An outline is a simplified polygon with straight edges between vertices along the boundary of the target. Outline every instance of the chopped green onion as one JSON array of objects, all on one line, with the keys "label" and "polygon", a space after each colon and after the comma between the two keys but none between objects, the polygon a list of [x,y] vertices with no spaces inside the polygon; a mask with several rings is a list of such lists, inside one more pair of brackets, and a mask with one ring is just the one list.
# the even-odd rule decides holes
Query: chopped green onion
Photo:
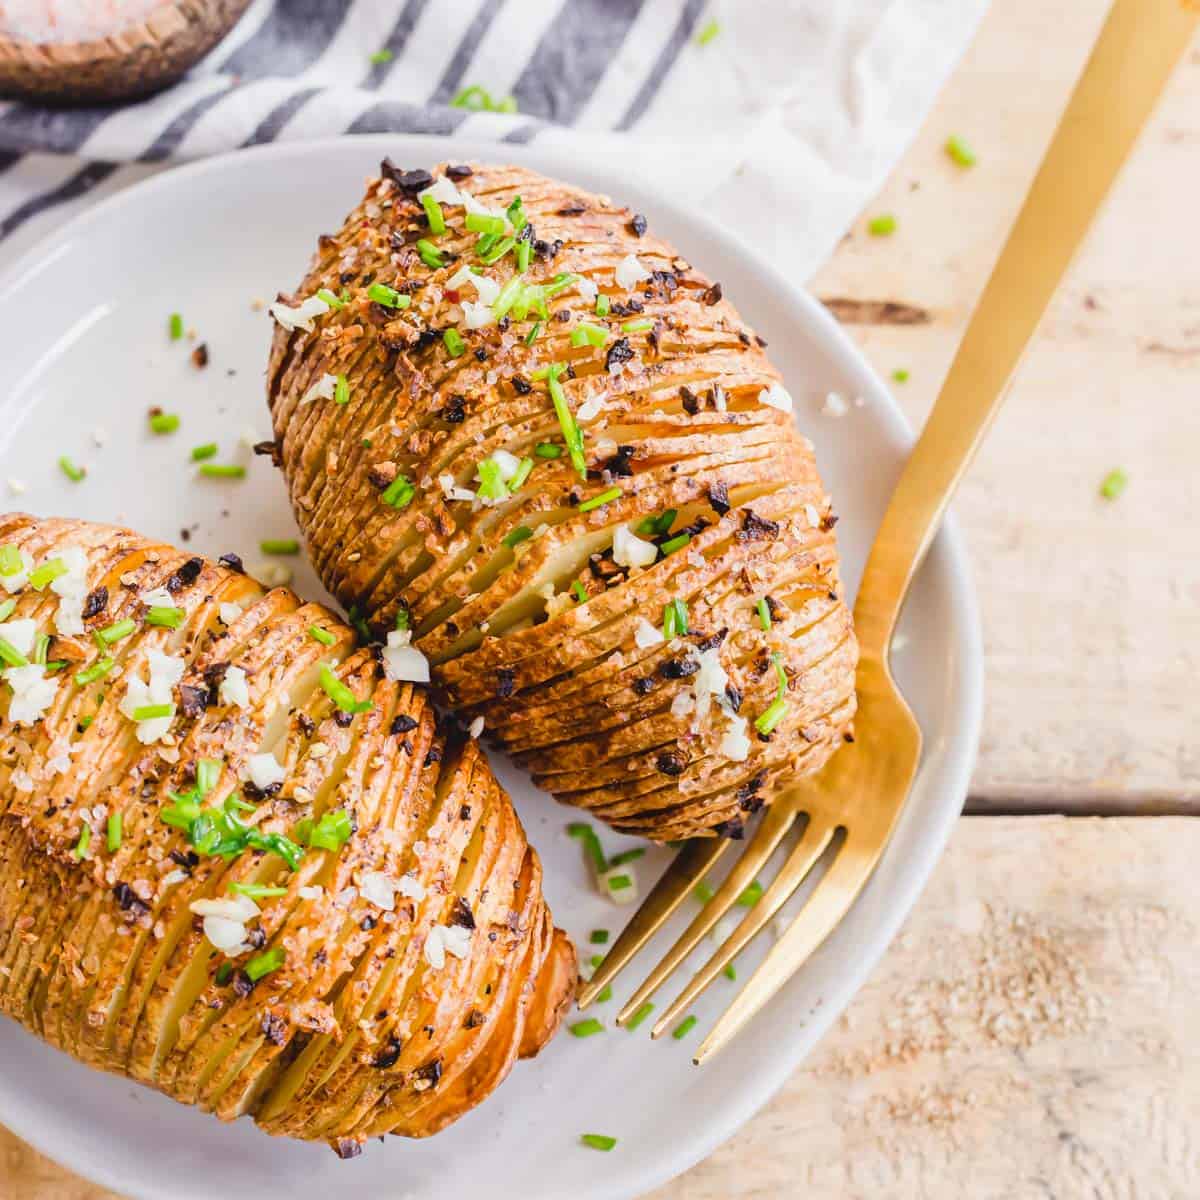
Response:
[{"label": "chopped green onion", "polygon": [[714,890],[705,880],[701,880],[693,890],[693,894],[698,901],[702,904],[706,904],[712,899],[715,894]]},{"label": "chopped green onion", "polygon": [[736,902],[739,906],[749,908],[754,906],[761,899],[764,890],[762,885],[757,881],[752,881],[738,897]]},{"label": "chopped green onion", "polygon": [[215,478],[242,479],[246,477],[246,467],[239,465],[202,463],[199,468],[199,474],[206,477]]},{"label": "chopped green onion", "polygon": [[591,825],[584,822],[573,822],[567,826],[568,835],[577,840],[581,841],[597,873],[602,873],[607,870],[608,865],[599,839]]},{"label": "chopped green onion", "polygon": [[382,501],[386,504],[398,510],[407,507],[415,497],[415,488],[411,480],[402,474],[398,474],[381,495]]},{"label": "chopped green onion", "polygon": [[114,853],[119,850],[123,839],[123,816],[121,812],[115,812],[108,815],[106,827],[106,846],[109,853]]},{"label": "chopped green onion", "polygon": [[410,615],[409,611],[406,607],[402,606],[397,609],[395,617],[394,626],[396,630],[406,630],[410,628]]},{"label": "chopped green onion", "polygon": [[0,603],[0,622],[7,621],[14,611],[16,606],[16,602],[15,598],[10,598]]},{"label": "chopped green onion", "polygon": [[68,569],[65,563],[59,557],[48,560],[30,574],[29,583],[37,590],[41,591],[56,579],[66,574]]},{"label": "chopped green onion", "polygon": [[569,1033],[578,1038],[583,1038],[604,1032],[605,1026],[596,1018],[589,1018],[569,1025]]},{"label": "chopped green onion", "polygon": [[1101,483],[1100,492],[1105,499],[1114,500],[1120,496],[1128,485],[1129,477],[1123,469],[1118,468],[1109,472]]},{"label": "chopped green onion", "polygon": [[500,236],[493,234],[483,234],[477,241],[475,249],[477,255],[484,255],[500,240]]},{"label": "chopped green onion", "polygon": [[771,628],[772,621],[769,606],[766,597],[760,597],[757,603],[756,607],[761,628],[765,632]]},{"label": "chopped green onion", "polygon": [[633,886],[633,880],[628,874],[621,874],[614,876],[609,876],[605,882],[610,891],[621,891],[629,889]]},{"label": "chopped green onion", "polygon": [[783,718],[787,710],[787,702],[783,700],[776,700],[755,720],[754,724],[757,731],[763,735],[771,733]]},{"label": "chopped green onion", "polygon": [[553,364],[547,376],[548,388],[572,463],[580,478],[586,480],[587,476],[587,465],[583,450],[583,437],[576,420],[568,405],[565,394],[558,377],[559,373],[565,369],[561,364]]},{"label": "chopped green onion", "polygon": [[353,824],[348,813],[343,808],[325,812],[309,833],[307,840],[309,847],[339,852],[353,834]]},{"label": "chopped green onion", "polygon": [[654,1006],[652,1002],[645,1002],[633,1015],[626,1024],[625,1028],[630,1032],[636,1030],[639,1025],[643,1023],[653,1010]]},{"label": "chopped green onion", "polygon": [[977,157],[974,151],[960,135],[951,135],[945,144],[945,151],[954,162],[961,167],[967,168],[976,165]]},{"label": "chopped green onion", "polygon": [[609,941],[610,933],[608,929],[596,929],[591,932],[589,939],[591,944],[601,945],[605,944]]},{"label": "chopped green onion", "polygon": [[371,701],[358,701],[349,687],[340,681],[329,666],[322,664],[320,671],[320,683],[322,688],[338,708],[342,711],[350,713],[369,711],[373,706]]},{"label": "chopped green onion", "polygon": [[80,733],[84,732],[92,725],[94,718],[90,715],[89,715],[82,718],[78,723],[77,728]]},{"label": "chopped green onion", "polygon": [[447,328],[443,334],[443,340],[446,348],[451,357],[456,358],[461,356],[465,351],[465,343],[460,333],[455,328]]},{"label": "chopped green onion", "polygon": [[600,317],[607,317],[610,312],[610,299],[606,294],[600,293],[596,296],[595,309],[596,315]]},{"label": "chopped green onion", "polygon": [[518,240],[516,248],[517,269],[520,274],[528,271],[532,256],[532,243],[527,239]]},{"label": "chopped green onion", "polygon": [[419,239],[416,244],[416,248],[423,263],[431,269],[441,269],[444,265],[444,260],[441,253],[433,243],[426,239]]},{"label": "chopped green onion", "polygon": [[722,973],[728,979],[735,982],[737,977],[735,965],[731,962],[725,966]]},{"label": "chopped green onion", "polygon": [[534,381],[540,381],[549,377],[553,365],[547,365],[535,369],[530,372],[529,378]]},{"label": "chopped green onion", "polygon": [[611,858],[609,863],[610,868],[636,861],[643,857],[646,852],[644,847],[636,847],[629,850],[621,852]]},{"label": "chopped green onion", "polygon": [[526,526],[520,526],[512,531],[503,538],[503,545],[511,549],[533,536],[533,531]]},{"label": "chopped green onion", "polygon": [[7,638],[0,637],[0,660],[8,667],[21,667],[29,665],[28,661]]},{"label": "chopped green onion", "polygon": [[523,210],[521,197],[518,195],[512,200],[507,208],[506,213],[508,219],[515,231],[519,232],[528,222]]},{"label": "chopped green onion", "polygon": [[588,1147],[601,1151],[610,1151],[617,1145],[617,1139],[610,1136],[584,1132],[581,1136],[581,1142]]},{"label": "chopped green onion", "polygon": [[335,403],[339,405],[344,406],[348,404],[350,400],[350,389],[347,377],[343,374],[339,374],[336,378],[334,397]]},{"label": "chopped green onion", "polygon": [[166,627],[174,629],[178,629],[183,622],[185,614],[182,608],[168,606],[151,606],[146,613],[145,621],[148,625]]},{"label": "chopped green onion", "polygon": [[684,636],[688,631],[688,615],[685,602],[677,598],[670,601],[664,606],[663,621],[663,634],[668,641],[677,636]]},{"label": "chopped green onion", "polygon": [[217,759],[201,758],[197,763],[195,776],[196,780],[196,790],[201,797],[206,796],[216,787],[222,772],[222,763]]},{"label": "chopped green onion", "polygon": [[245,973],[252,982],[256,982],[277,970],[283,965],[286,955],[282,948],[276,947],[257,956],[248,961],[244,969]]},{"label": "chopped green onion", "polygon": [[487,90],[477,85],[471,85],[460,90],[450,102],[451,106],[477,112],[483,111],[499,113],[514,113],[518,111],[516,99],[510,95],[496,102]]},{"label": "chopped green onion", "polygon": [[223,986],[227,984],[232,977],[234,969],[232,963],[225,961],[219,966],[215,976],[215,981],[218,986]]},{"label": "chopped green onion", "polygon": [[547,297],[553,297],[574,284],[580,279],[579,275],[569,272],[560,272],[545,287],[545,293]]},{"label": "chopped green onion", "polygon": [[508,488],[502,476],[500,465],[495,459],[489,457],[479,462],[477,466],[477,474],[481,484],[476,494],[483,499],[498,501],[508,496]]},{"label": "chopped green onion", "polygon": [[49,635],[42,633],[38,633],[35,638],[33,650],[33,663],[45,666],[46,662],[50,639]]},{"label": "chopped green onion", "polygon": [[157,413],[150,415],[149,420],[151,431],[156,434],[169,434],[174,432],[179,428],[180,420],[178,414],[164,413]]},{"label": "chopped green onion", "polygon": [[388,308],[405,309],[411,304],[411,297],[381,283],[372,283],[368,289],[367,295],[369,300]]},{"label": "chopped green onion", "polygon": [[897,368],[892,371],[892,376],[893,380],[900,383],[907,382],[910,377],[910,373],[907,369],[901,368]]},{"label": "chopped green onion", "polygon": [[102,645],[110,645],[134,632],[136,625],[132,619],[124,619],[96,632],[95,636]]},{"label": "chopped green onion", "polygon": [[491,265],[495,263],[515,247],[516,243],[515,239],[511,237],[505,237],[485,253],[480,255],[481,262],[485,265]]},{"label": "chopped green onion", "polygon": [[335,636],[327,630],[315,625],[309,627],[308,632],[313,639],[326,646],[332,645],[336,640]]},{"label": "chopped green onion", "polygon": [[871,219],[868,223],[868,232],[874,236],[889,236],[897,229],[897,222],[895,216],[891,214],[882,214]]},{"label": "chopped green onion", "polygon": [[645,518],[636,526],[636,532],[645,536],[661,536],[669,531],[677,516],[677,509],[667,509],[662,514]]},{"label": "chopped green onion", "polygon": [[90,844],[92,835],[92,831],[89,825],[84,824],[80,831],[77,843],[73,851],[73,856],[77,861],[81,861],[86,857]]},{"label": "chopped green onion", "polygon": [[534,454],[538,457],[546,459],[555,459],[561,456],[562,448],[555,444],[551,443],[540,443],[535,446]]},{"label": "chopped green onion", "polygon": [[288,890],[286,887],[272,886],[257,884],[248,884],[234,881],[229,884],[229,891],[253,899],[279,897],[285,896]]},{"label": "chopped green onion", "polygon": [[578,603],[584,603],[587,599],[587,592],[585,587],[581,581],[577,580],[571,584],[571,590]]},{"label": "chopped green onion", "polygon": [[217,454],[219,448],[217,443],[207,443],[193,447],[190,454],[192,462],[200,462],[213,457]]},{"label": "chopped green onion", "polygon": [[373,53],[369,57],[369,63],[372,65],[384,65],[392,61],[394,56],[393,51],[385,47]]},{"label": "chopped green onion", "polygon": [[299,541],[295,539],[265,539],[260,542],[260,549],[263,554],[284,556],[289,555],[297,555],[300,551]]},{"label": "chopped green onion", "polygon": [[445,219],[440,205],[432,194],[425,193],[420,196],[420,201],[428,219],[430,232],[436,236],[445,233],[446,229]]},{"label": "chopped green onion", "polygon": [[24,565],[22,556],[18,547],[11,545],[0,546],[0,576],[11,576],[20,572]]},{"label": "chopped green onion", "polygon": [[464,219],[465,228],[469,231],[480,234],[503,236],[506,230],[506,224],[504,218],[483,213],[473,212],[468,212]]},{"label": "chopped green onion", "polygon": [[614,500],[622,495],[622,487],[615,486],[579,504],[577,511],[581,513],[593,510]]},{"label": "chopped green onion", "polygon": [[531,347],[542,327],[542,321],[539,320],[534,323],[524,339],[524,344]]},{"label": "chopped green onion", "polygon": [[610,1000],[612,996],[612,989],[611,984],[608,984],[595,996],[595,1003],[604,1003]]},{"label": "chopped green onion", "polygon": [[181,314],[177,312],[170,314],[169,321],[169,336],[171,340],[180,340],[184,334],[184,322]]},{"label": "chopped green onion", "polygon": [[69,665],[67,661],[63,660],[53,660],[44,664],[46,673],[53,674],[64,669]]},{"label": "chopped green onion", "polygon": [[133,720],[140,721],[174,717],[175,707],[173,703],[163,703],[136,707],[133,712]]},{"label": "chopped green onion", "polygon": [[682,1040],[692,1029],[697,1023],[698,1018],[693,1015],[689,1015],[672,1031],[672,1037],[676,1040]]},{"label": "chopped green onion", "polygon": [[660,553],[665,557],[686,546],[690,543],[691,537],[691,533],[684,532],[668,540],[660,545]]},{"label": "chopped green onion", "polygon": [[783,699],[786,693],[788,682],[786,672],[782,664],[782,659],[779,652],[776,652],[771,655],[771,661],[776,671],[778,683],[777,699]]},{"label": "chopped green onion", "polygon": [[58,464],[62,472],[73,482],[80,482],[86,477],[86,469],[78,466],[67,456],[61,456],[58,460]]},{"label": "chopped green onion", "polygon": [[604,955],[595,954],[590,957],[589,961],[592,968],[594,970],[600,966],[604,961]]},{"label": "chopped green onion", "polygon": [[635,333],[647,331],[653,329],[654,323],[653,319],[642,318],[624,322],[621,327],[623,332],[630,333]]},{"label": "chopped green onion", "polygon": [[606,329],[587,323],[582,323],[573,330],[571,336],[571,344],[575,347],[581,347],[585,345],[596,347],[602,347],[607,339],[608,333]]},{"label": "chopped green onion", "polygon": [[321,288],[316,293],[317,297],[324,301],[331,309],[340,310],[346,307],[347,301],[337,296],[329,288]]},{"label": "chopped green onion", "polygon": [[492,305],[492,312],[497,321],[502,320],[516,301],[523,285],[519,277],[513,276],[504,284]]},{"label": "chopped green onion", "polygon": [[696,44],[701,47],[706,45],[716,38],[720,32],[720,24],[716,19],[712,19],[696,34],[695,39]]}]

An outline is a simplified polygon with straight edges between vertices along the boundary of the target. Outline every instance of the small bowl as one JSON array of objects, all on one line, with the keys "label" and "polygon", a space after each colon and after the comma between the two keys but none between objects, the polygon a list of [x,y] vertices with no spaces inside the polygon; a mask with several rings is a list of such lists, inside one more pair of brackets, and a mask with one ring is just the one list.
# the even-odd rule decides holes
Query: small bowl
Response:
[{"label": "small bowl", "polygon": [[172,0],[154,9],[142,19],[108,36],[91,41],[39,43],[18,39],[0,31],[0,96],[53,105],[69,105],[127,100],[145,96],[172,84],[229,32],[248,5],[250,0]]}]

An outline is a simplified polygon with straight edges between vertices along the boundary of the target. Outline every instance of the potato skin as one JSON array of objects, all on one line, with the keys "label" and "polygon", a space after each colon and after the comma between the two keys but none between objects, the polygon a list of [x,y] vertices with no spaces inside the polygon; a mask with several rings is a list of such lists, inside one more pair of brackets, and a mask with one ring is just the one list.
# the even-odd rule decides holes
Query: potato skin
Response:
[{"label": "potato skin", "polygon": [[[9,514],[0,517],[0,545],[18,546],[39,563],[70,545],[86,550],[89,596],[86,636],[52,639],[48,658],[70,661],[46,717],[29,728],[0,717],[0,1011],[84,1063],[140,1081],[228,1120],[248,1113],[266,1132],[329,1142],[344,1156],[356,1154],[368,1137],[389,1133],[424,1137],[448,1125],[495,1090],[518,1056],[534,1055],[554,1033],[575,986],[574,949],[553,923],[541,891],[541,864],[476,743],[441,731],[424,689],[386,680],[371,649],[355,649],[355,633],[329,612],[282,589],[267,591],[239,571],[110,526]],[[293,873],[279,857],[247,849],[231,860],[194,854],[184,833],[161,820],[170,793],[189,790],[200,757],[223,760],[223,774],[205,803],[215,805],[239,789],[258,806],[250,820],[265,832],[295,833],[297,822],[337,807],[352,814],[358,829],[338,852],[309,849]],[[210,943],[189,906],[195,899],[227,897],[231,881],[284,886],[286,895],[258,899],[262,914],[247,926],[251,945],[284,950],[283,966],[253,983],[242,968],[257,949],[226,960]],[[142,745],[118,707],[129,676],[141,674],[150,649],[185,657],[187,667],[176,694],[181,710],[166,741]],[[103,681],[79,687],[72,676],[101,658],[91,634],[129,617],[137,630],[108,648],[116,667]],[[385,911],[361,894],[364,871],[416,879],[420,896],[396,895],[394,911]],[[470,928],[467,951],[436,968],[424,948],[434,926]],[[336,676],[372,708],[349,717],[316,684],[319,665],[336,660]],[[145,624],[144,592],[166,586],[186,618],[177,630]],[[286,769],[285,780],[264,794],[243,781],[248,758],[266,747]],[[30,617],[52,630],[56,595],[25,586],[9,620]],[[246,671],[249,705],[222,703],[218,680],[234,665]],[[107,849],[108,818],[122,817],[120,845]],[[334,640],[325,646],[307,632],[317,625]],[[221,984],[216,975],[225,960],[237,969]],[[82,860],[77,851],[84,826],[92,832]]]},{"label": "potato skin", "polygon": [[[530,770],[539,785],[624,831],[664,840],[716,833],[735,836],[784,781],[818,769],[851,732],[857,647],[840,583],[831,504],[816,471],[811,444],[797,433],[791,415],[761,401],[781,379],[719,285],[697,271],[628,209],[519,167],[470,164],[452,175],[485,206],[501,211],[519,194],[538,246],[524,279],[545,285],[562,272],[580,276],[610,301],[605,317],[577,286],[556,294],[538,331],[533,313],[469,331],[463,305],[476,299],[469,281],[450,289],[448,281],[468,262],[503,286],[514,276],[514,254],[482,267],[460,207],[444,207],[448,231],[432,240],[448,260],[436,270],[423,261],[415,243],[431,236],[417,194],[422,180],[386,166],[338,232],[322,236],[308,273],[288,303],[296,304],[325,287],[346,300],[307,330],[276,327],[267,375],[278,457],[317,569],[329,590],[384,629],[404,606],[446,698],[466,722],[482,716],[489,737]],[[668,532],[648,536],[661,545],[689,531],[691,542],[644,569],[621,567],[611,549],[618,525],[633,531],[670,509],[677,514]],[[478,487],[477,464],[498,450],[534,462],[519,490],[493,506],[456,498],[448,488]],[[567,367],[560,380],[567,405],[584,431],[585,480],[567,457],[539,458],[536,447],[565,441],[544,371],[553,362]],[[656,646],[646,643],[645,623],[661,629],[667,603],[686,604],[688,631]],[[346,377],[349,404],[312,400],[312,387],[326,375]],[[415,497],[397,509],[380,496],[399,473],[412,482]],[[787,712],[772,732],[759,735],[753,724],[781,693]],[[371,302],[369,288],[381,283],[411,298],[402,310]],[[585,325],[604,331],[604,345],[574,344],[571,335]],[[631,254],[648,274],[632,287],[622,266]],[[456,328],[466,350],[456,357],[441,335]],[[720,666],[697,676],[703,654]],[[770,628],[759,617],[759,602],[769,604]]]}]

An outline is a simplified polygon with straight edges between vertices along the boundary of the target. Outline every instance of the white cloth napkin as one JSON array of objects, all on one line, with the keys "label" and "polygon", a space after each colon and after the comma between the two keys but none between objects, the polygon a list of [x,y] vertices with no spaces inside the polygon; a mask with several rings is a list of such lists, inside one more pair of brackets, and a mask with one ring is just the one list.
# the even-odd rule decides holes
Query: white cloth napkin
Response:
[{"label": "white cloth napkin", "polygon": [[[0,105],[0,267],[74,211],[171,163],[269,141],[388,130],[446,135],[450,158],[454,136],[564,145],[583,157],[608,159],[631,177],[646,178],[745,232],[784,269],[803,281],[820,265],[905,149],[976,28],[988,0],[256,0],[227,39],[174,88],[126,107],[53,110],[13,101]],[[468,112],[449,103],[467,86],[484,87],[494,100],[512,95],[517,113]]]}]

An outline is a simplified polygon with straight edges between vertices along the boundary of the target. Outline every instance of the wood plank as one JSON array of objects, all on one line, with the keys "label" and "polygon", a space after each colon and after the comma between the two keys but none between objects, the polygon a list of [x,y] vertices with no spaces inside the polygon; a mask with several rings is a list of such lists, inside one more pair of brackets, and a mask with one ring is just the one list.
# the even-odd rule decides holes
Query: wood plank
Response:
[{"label": "wood plank", "polygon": [[[1200,189],[1200,45],[1184,63],[1056,304],[956,505],[969,539],[985,622],[988,701],[981,757],[972,789],[972,810],[1200,811],[1200,758],[1190,697],[1200,666],[1200,480],[1194,464],[1200,437],[1200,240],[1193,232]],[[890,238],[870,237],[862,220],[813,284],[818,296],[849,298],[850,330],[886,380],[900,366],[911,376],[893,388],[914,423],[924,418],[1104,11],[1106,0],[1008,0],[993,7],[976,42],[918,139],[868,213],[896,213],[899,230]],[[950,132],[963,134],[978,152],[979,165],[967,172],[952,165],[941,148]],[[1099,499],[1098,482],[1118,464],[1129,472],[1131,485],[1117,504]],[[890,302],[903,306],[898,316],[862,302]]]},{"label": "wood plank", "polygon": [[[706,1162],[653,1195],[653,1200],[773,1200],[802,1195],[844,1200],[1033,1197],[1179,1197],[1200,1195],[1200,1163],[1192,1130],[1200,1121],[1200,1055],[1193,1004],[1200,982],[1195,923],[1189,906],[1200,849],[1200,823],[1192,819],[982,818],[964,818],[914,915],[846,1016],[769,1107]],[[7,1200],[116,1200],[110,1194],[83,1184],[0,1130],[0,1195]]]}]

